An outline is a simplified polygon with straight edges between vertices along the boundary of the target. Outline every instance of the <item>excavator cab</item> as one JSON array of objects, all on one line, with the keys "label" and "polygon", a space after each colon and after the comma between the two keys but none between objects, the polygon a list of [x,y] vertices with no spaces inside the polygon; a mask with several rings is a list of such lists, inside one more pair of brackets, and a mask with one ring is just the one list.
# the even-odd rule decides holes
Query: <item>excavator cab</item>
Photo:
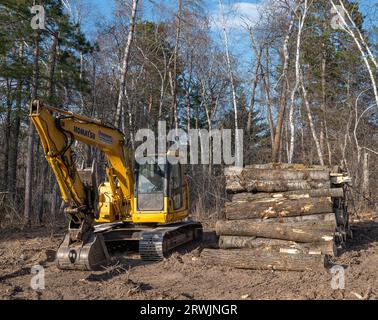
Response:
[{"label": "excavator cab", "polygon": [[188,185],[183,173],[183,168],[180,163],[172,164],[164,156],[152,157],[142,163],[135,161],[134,170],[135,188],[134,193],[135,197],[133,215],[133,222],[138,223],[148,223],[152,222],[157,223],[175,222],[184,219],[188,214]]}]

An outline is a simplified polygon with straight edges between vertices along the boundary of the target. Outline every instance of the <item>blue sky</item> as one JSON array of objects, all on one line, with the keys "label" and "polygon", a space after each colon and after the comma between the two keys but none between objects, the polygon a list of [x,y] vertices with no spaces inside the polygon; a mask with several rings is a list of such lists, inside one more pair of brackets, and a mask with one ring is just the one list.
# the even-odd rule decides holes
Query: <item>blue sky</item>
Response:
[{"label": "blue sky", "polygon": [[[254,19],[257,17],[257,12],[260,0],[223,0],[226,11],[228,7],[234,6],[240,14],[236,17],[230,19],[230,24],[233,26],[240,26],[240,15]],[[90,17],[96,15],[97,17],[101,16],[107,19],[111,19],[113,11],[115,7],[115,0],[81,0],[91,10]],[[156,8],[152,3],[164,3],[169,8],[175,10],[178,2],[174,0],[168,0],[164,1],[158,0],[140,0],[140,5],[142,5],[143,11],[143,16],[152,20],[157,19]],[[376,23],[378,23],[377,19],[378,11],[378,0],[359,0],[360,8],[365,15],[373,16]],[[218,0],[202,0],[203,4],[211,16],[216,19],[219,14],[219,7]]]},{"label": "blue sky", "polygon": [[[238,57],[242,65],[241,70],[246,69],[243,65],[247,66],[253,57],[250,47],[248,34],[244,30],[242,26],[243,20],[258,21],[258,13],[260,0],[223,0],[225,13],[236,9],[238,13],[227,17],[229,34],[230,47],[233,54]],[[87,14],[84,18],[85,23],[84,29],[90,38],[95,29],[94,22],[105,19],[111,21],[115,7],[115,0],[81,0],[86,8]],[[170,17],[170,13],[174,13],[177,9],[177,1],[173,0],[168,0],[164,1],[158,0],[140,0],[139,7],[144,18],[154,21]],[[204,7],[211,18],[213,26],[213,37],[215,41],[222,41],[219,25],[220,13],[218,0],[203,0]],[[366,24],[378,24],[377,18],[378,12],[377,0],[360,0],[360,10],[370,17],[366,20]],[[152,3],[162,4],[167,7],[163,11],[158,11],[156,6]]]},{"label": "blue sky", "polygon": [[[229,19],[229,23],[231,27],[238,27],[240,30],[241,16],[242,16],[251,20],[256,20],[260,0],[223,0],[226,13],[232,6],[239,12],[236,16]],[[107,19],[111,19],[115,6],[115,0],[81,0],[88,8],[90,12],[87,21],[93,20],[94,17],[98,18],[101,17]],[[152,20],[156,20],[161,13],[156,13],[156,7],[151,3],[162,3],[169,9],[175,12],[177,5],[177,1],[173,0],[167,0],[163,1],[159,0],[140,0],[139,6],[142,7],[144,18]],[[360,7],[363,13],[370,16],[374,16],[375,20],[377,20],[378,8],[378,0],[360,0]],[[218,0],[203,0],[202,2],[205,8],[215,21],[219,16],[219,4]]]},{"label": "blue sky", "polygon": [[[106,17],[110,18],[112,14],[114,7],[114,0],[84,0],[84,2],[91,5],[95,10],[99,10]],[[233,3],[240,3],[243,5],[247,5],[245,8],[250,4],[256,4],[259,0],[252,0],[236,1],[224,0],[224,3],[226,6]],[[218,7],[218,0],[211,0],[209,1],[203,1],[204,5],[208,8],[209,11],[216,10]],[[141,2],[144,7],[151,7],[150,1],[142,0]],[[168,5],[174,7],[176,1],[168,0],[169,1],[163,1]]]},{"label": "blue sky", "polygon": [[111,18],[113,10],[114,10],[114,1],[112,0],[86,0],[83,2],[85,2],[93,6],[93,9],[99,11],[99,13],[103,15],[109,19]]},{"label": "blue sky", "polygon": [[[230,46],[232,53],[240,58],[246,65],[252,57],[248,35],[243,30],[242,25],[241,15],[245,18],[252,20],[257,20],[258,0],[245,0],[239,1],[223,0],[225,13],[236,9],[240,14],[233,16],[227,16],[229,31],[229,36]],[[83,27],[89,37],[93,33],[95,21],[106,19],[111,21],[115,5],[115,0],[82,0],[89,14],[83,19],[85,23]],[[211,17],[214,32],[213,33],[214,40],[220,42],[221,40],[221,35],[218,22],[220,18],[219,4],[218,0],[203,1],[205,9]],[[164,12],[157,12],[156,8],[150,0],[141,0],[139,5],[143,12],[143,18],[155,21],[163,16],[164,20]],[[167,9],[165,12],[175,12],[177,9],[177,1],[171,0],[163,1],[155,0],[154,3],[164,3]]]}]

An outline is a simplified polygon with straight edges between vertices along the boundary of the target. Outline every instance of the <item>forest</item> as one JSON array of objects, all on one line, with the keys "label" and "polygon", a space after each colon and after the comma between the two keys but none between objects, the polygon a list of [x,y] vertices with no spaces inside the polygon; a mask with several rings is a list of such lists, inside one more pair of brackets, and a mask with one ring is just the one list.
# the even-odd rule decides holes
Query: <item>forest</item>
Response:
[{"label": "forest", "polygon": [[[323,1],[266,0],[253,3],[256,12],[253,19],[244,12],[244,7],[239,2],[213,1],[209,10],[209,2],[198,0],[160,1],[116,0],[109,20],[93,14],[91,6],[82,1],[66,0],[24,1],[2,0],[0,4],[0,124],[1,140],[0,183],[1,225],[27,225],[51,223],[59,216],[60,200],[57,184],[44,156],[39,140],[28,116],[30,102],[37,98],[49,105],[95,118],[119,128],[124,132],[130,152],[136,149],[135,132],[141,128],[157,129],[158,121],[165,120],[168,128],[195,129],[243,129],[243,165],[273,162],[339,165],[352,177],[352,191],[355,208],[374,208],[377,203],[378,174],[377,61],[377,3],[341,0]],[[202,217],[216,217],[225,200],[223,165],[208,164],[187,166],[191,195],[191,212]],[[93,157],[100,165],[105,163],[103,155],[92,147],[75,143],[76,163],[90,165]],[[35,16],[29,9],[36,5],[43,5],[45,16],[44,29],[33,28],[31,22]],[[240,50],[233,50],[238,42]]]},{"label": "forest", "polygon": [[[363,0],[0,0],[0,299],[150,299],[185,300],[218,299],[350,299],[365,300],[378,298],[377,266],[378,256],[378,1]],[[180,150],[189,160],[180,164],[139,163],[140,149],[152,135],[152,150],[146,149],[144,154],[168,158],[162,127],[167,131],[185,133]],[[209,149],[204,151],[203,137],[208,137]]]}]

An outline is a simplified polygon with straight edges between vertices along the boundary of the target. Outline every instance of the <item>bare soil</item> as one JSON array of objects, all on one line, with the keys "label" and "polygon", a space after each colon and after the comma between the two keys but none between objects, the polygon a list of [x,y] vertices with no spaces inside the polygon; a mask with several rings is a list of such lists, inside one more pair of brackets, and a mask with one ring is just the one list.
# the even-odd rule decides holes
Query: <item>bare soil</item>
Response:
[{"label": "bare soil", "polygon": [[[298,272],[266,271],[231,269],[227,267],[209,265],[199,255],[198,244],[182,248],[163,261],[156,263],[142,262],[136,253],[124,252],[112,252],[113,266],[103,271],[94,272],[74,271],[63,271],[56,268],[54,261],[54,253],[63,237],[65,228],[56,228],[53,233],[50,228],[40,227],[25,231],[14,229],[0,230],[0,299],[378,299],[378,222],[371,218],[356,222],[352,226],[353,236],[348,245],[347,251],[340,256],[331,260],[329,267],[336,263],[345,267],[345,290],[332,290],[331,285],[332,274],[328,268],[314,271]],[[37,264],[44,266],[45,274],[45,290],[33,290],[30,285],[32,277],[31,267]],[[213,238],[212,229],[205,231],[205,246],[211,246]]]}]

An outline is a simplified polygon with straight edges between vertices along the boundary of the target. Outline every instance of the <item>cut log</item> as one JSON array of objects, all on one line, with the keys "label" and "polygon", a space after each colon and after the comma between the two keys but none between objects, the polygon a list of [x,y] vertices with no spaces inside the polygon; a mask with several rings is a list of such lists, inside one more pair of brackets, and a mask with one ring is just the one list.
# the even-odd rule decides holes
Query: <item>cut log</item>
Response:
[{"label": "cut log", "polygon": [[348,175],[342,174],[335,174],[330,177],[330,182],[331,180],[332,185],[339,186],[347,183],[351,183],[351,179]]},{"label": "cut log", "polygon": [[242,172],[243,169],[236,167],[226,167],[224,171],[225,178],[226,182],[226,190],[229,192],[241,192],[245,191],[243,186],[241,184],[240,178],[239,176]]},{"label": "cut log", "polygon": [[332,222],[336,227],[337,223],[336,214],[334,213],[325,213],[321,214],[307,215],[299,216],[287,217],[269,218],[265,218],[261,219],[261,218],[251,220],[249,221],[259,222],[263,222],[267,223],[271,222],[276,223],[298,223],[302,222],[311,221],[316,222],[314,221],[325,222]]},{"label": "cut log", "polygon": [[226,179],[226,191],[229,193],[245,192],[247,190],[241,185],[240,180],[235,179],[231,180]]},{"label": "cut log", "polygon": [[260,249],[266,251],[284,252],[292,254],[321,254],[336,255],[336,249],[333,242],[309,243],[299,243],[292,241],[251,237],[241,236],[219,236],[219,248],[224,249],[249,248],[256,249]]},{"label": "cut log", "polygon": [[254,221],[264,222],[269,223],[269,222],[288,223],[297,223],[309,221],[314,221],[312,222],[318,221],[321,223],[322,221],[327,222],[332,222],[336,227],[337,223],[337,222],[335,213],[327,213],[323,214],[320,214],[308,215],[289,217],[269,218],[265,219],[255,219]]},{"label": "cut log", "polygon": [[324,181],[330,179],[330,170],[304,170],[282,169],[251,169],[245,168],[241,173],[242,178],[245,180],[269,180],[267,181],[283,180],[287,181],[294,180],[319,180]]},{"label": "cut log", "polygon": [[234,176],[230,177],[226,177],[226,191],[235,193],[240,192],[282,192],[298,190],[321,189],[330,188],[330,180],[323,180],[325,181],[317,180],[287,180],[289,181],[281,180],[257,180],[245,179],[241,176]]},{"label": "cut log", "polygon": [[283,169],[302,170],[328,170],[332,169],[328,166],[320,165],[311,165],[299,164],[279,163],[269,163],[265,164],[259,164],[247,165],[243,168],[248,169]]},{"label": "cut log", "polygon": [[325,256],[321,255],[302,255],[271,252],[263,252],[253,249],[238,249],[228,250],[204,249],[201,254],[201,257],[206,261],[213,264],[218,264],[232,267],[245,269],[266,270],[296,271],[317,270],[325,266]]},{"label": "cut log", "polygon": [[278,239],[301,242],[314,242],[333,241],[334,236],[335,224],[334,222],[324,221],[323,222],[317,221],[309,221],[297,223],[259,222],[252,220],[239,220],[225,221],[219,220],[216,224],[216,231],[217,235],[244,236],[251,236],[274,239]]},{"label": "cut log", "polygon": [[[249,236],[220,236],[218,242],[219,248],[223,249],[244,248],[257,248],[262,246],[261,239],[263,238],[257,238],[253,236],[247,237]],[[279,240],[270,240],[273,241],[281,241]],[[263,239],[267,241],[269,240],[267,239]]]},{"label": "cut log", "polygon": [[310,198],[291,200],[292,199],[270,198],[260,199],[252,202],[250,201],[227,202],[225,205],[226,218],[230,220],[239,219],[271,218],[278,217],[285,217],[307,215],[332,212],[332,200],[328,197],[322,197],[318,198]]},{"label": "cut log", "polygon": [[330,187],[330,168],[325,166],[319,167],[308,167],[301,165],[267,164],[269,165],[257,165],[247,166],[241,170],[241,168],[229,167],[225,169],[226,185],[226,189],[231,192],[241,192],[244,190],[251,192],[257,191],[260,192],[279,192],[295,190],[317,189]]},{"label": "cut log", "polygon": [[244,180],[242,184],[246,191],[251,192],[280,192],[296,190],[319,189],[326,188],[330,188],[330,180],[324,181],[305,181],[301,180],[279,181],[269,181],[249,180]]},{"label": "cut log", "polygon": [[230,198],[231,202],[244,201],[253,201],[270,198],[281,199],[299,199],[312,198],[323,197],[342,198],[344,197],[344,193],[342,188],[330,188],[328,189],[299,190],[290,191],[279,193],[241,193],[233,194]]}]

